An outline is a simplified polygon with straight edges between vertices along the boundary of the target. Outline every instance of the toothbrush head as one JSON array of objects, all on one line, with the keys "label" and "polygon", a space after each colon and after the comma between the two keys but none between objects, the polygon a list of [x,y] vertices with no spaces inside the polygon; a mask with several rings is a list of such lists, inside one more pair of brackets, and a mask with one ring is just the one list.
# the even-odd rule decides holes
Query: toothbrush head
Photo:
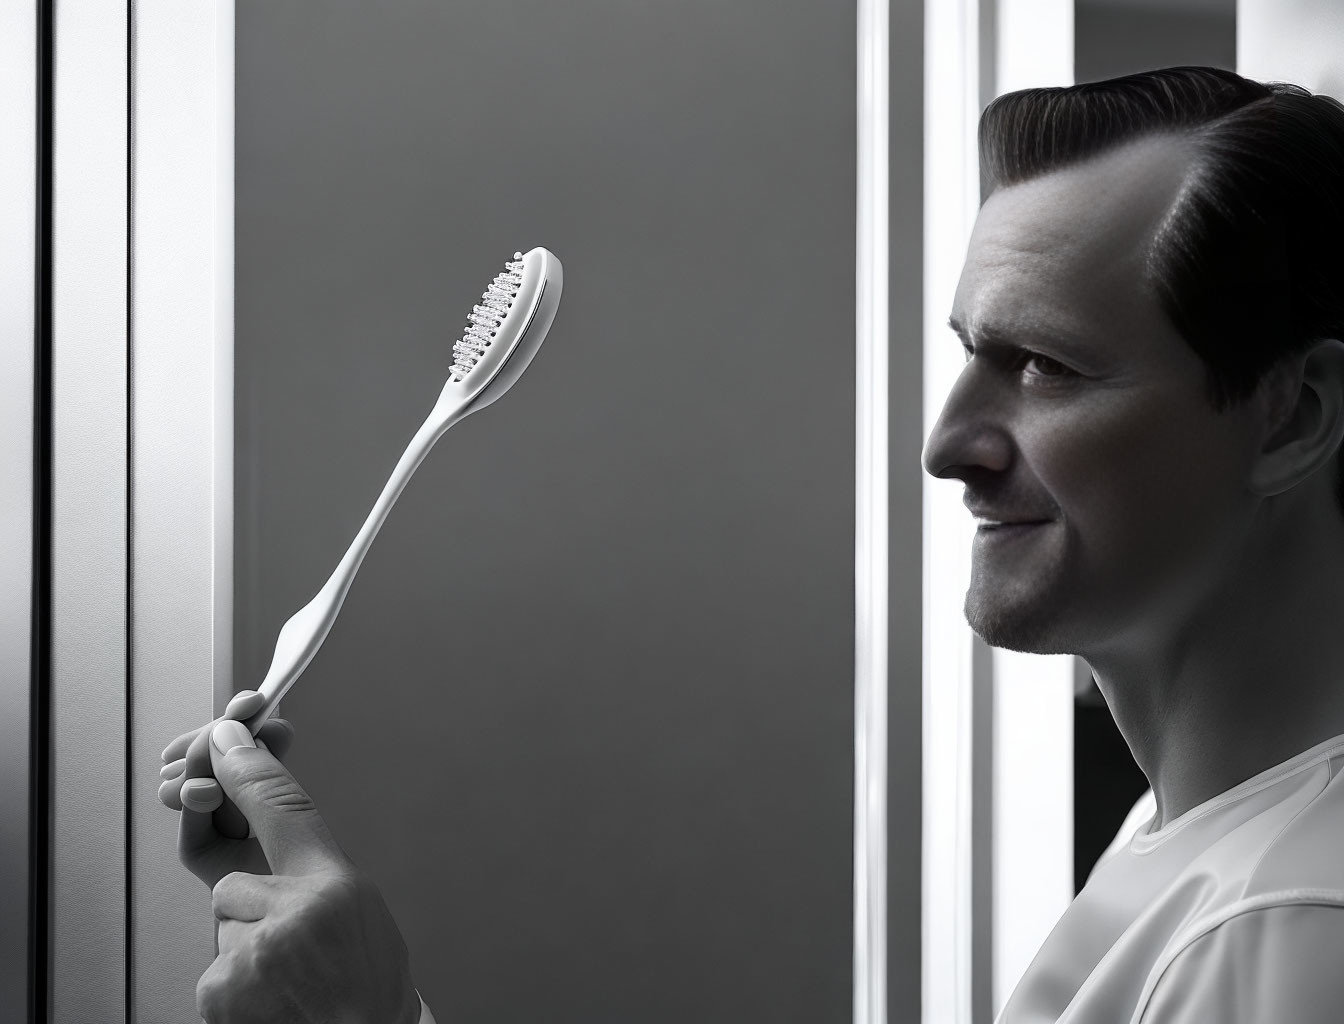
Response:
[{"label": "toothbrush head", "polygon": [[517,252],[490,284],[468,316],[468,324],[461,338],[453,344],[453,364],[440,401],[450,400],[465,411],[475,411],[497,400],[518,378],[534,356],[554,319],[564,281],[560,261],[542,246],[525,253]]}]

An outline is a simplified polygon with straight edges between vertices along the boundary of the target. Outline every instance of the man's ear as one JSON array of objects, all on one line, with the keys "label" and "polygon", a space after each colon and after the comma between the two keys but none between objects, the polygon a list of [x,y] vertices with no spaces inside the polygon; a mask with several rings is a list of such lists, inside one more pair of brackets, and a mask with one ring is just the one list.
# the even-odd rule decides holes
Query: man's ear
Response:
[{"label": "man's ear", "polygon": [[1261,382],[1257,397],[1260,407],[1261,441],[1247,482],[1254,492],[1268,497],[1288,490],[1327,463],[1332,463],[1344,436],[1344,340],[1330,338],[1317,341],[1310,349],[1278,362]]}]

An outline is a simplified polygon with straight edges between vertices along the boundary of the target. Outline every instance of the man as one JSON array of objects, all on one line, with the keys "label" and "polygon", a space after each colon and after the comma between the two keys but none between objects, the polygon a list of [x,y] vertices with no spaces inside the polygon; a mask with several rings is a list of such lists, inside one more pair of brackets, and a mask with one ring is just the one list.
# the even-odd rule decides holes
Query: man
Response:
[{"label": "man", "polygon": [[1132,818],[1054,929],[1004,1008],[1001,1021],[1316,1024],[1344,1019],[1344,777],[1335,778],[1344,753],[1344,505],[1339,470],[1344,404],[1344,106],[1293,87],[1270,88],[1213,69],[1175,68],[1065,89],[1030,90],[998,98],[982,115],[979,140],[990,193],[980,210],[951,313],[968,356],[922,454],[928,473],[962,480],[969,509],[989,521],[977,529],[965,614],[972,628],[991,645],[1037,653],[1076,653],[1085,659],[1151,789],[1156,812],[1136,830]]},{"label": "man", "polygon": [[[1344,1016],[1344,779],[1335,781],[1344,750],[1344,540],[1344,106],[1292,86],[1268,86],[1209,68],[1173,68],[1065,88],[1027,90],[995,99],[979,124],[986,193],[950,313],[968,357],[923,451],[926,471],[965,483],[965,502],[980,519],[964,613],[973,630],[996,647],[1084,657],[1151,787],[1039,952],[1000,1016],[1000,1023],[1321,1024]],[[412,1024],[418,1014],[403,943],[372,883],[350,864],[280,760],[227,720],[173,741],[164,760],[187,756],[163,788],[164,802],[183,807],[179,854],[214,891],[221,953],[197,989],[207,1021],[318,1020],[337,1006],[358,1006],[363,1019]],[[223,839],[210,824],[224,790],[250,819],[261,843]],[[258,739],[284,747],[289,728],[269,722]],[[255,697],[240,694],[224,717],[245,718]]]}]

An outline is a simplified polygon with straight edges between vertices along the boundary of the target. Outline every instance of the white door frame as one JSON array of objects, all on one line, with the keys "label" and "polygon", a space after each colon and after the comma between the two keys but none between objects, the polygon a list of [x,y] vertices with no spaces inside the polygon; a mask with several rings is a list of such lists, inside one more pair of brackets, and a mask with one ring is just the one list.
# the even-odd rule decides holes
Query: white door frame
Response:
[{"label": "white door frame", "polygon": [[26,1019],[37,964],[31,945],[45,942],[45,919],[34,914],[33,892],[45,892],[46,881],[35,869],[45,868],[44,828],[46,809],[33,795],[45,791],[45,781],[31,770],[40,761],[30,744],[34,708],[43,702],[33,698],[34,687],[46,687],[43,646],[33,639],[45,633],[46,595],[34,585],[43,578],[39,549],[45,546],[45,512],[35,499],[46,489],[40,481],[39,391],[46,392],[38,352],[45,350],[45,338],[39,335],[40,230],[39,177],[39,77],[43,70],[37,4],[6,3],[0,6],[0,240],[0,357],[0,601],[0,703],[0,820],[5,828],[0,843],[0,983],[0,1020]]},{"label": "white door frame", "polygon": [[[195,1019],[195,981],[215,956],[208,892],[176,861],[176,819],[156,799],[161,750],[166,739],[211,717],[230,687],[232,368],[232,1],[183,4],[160,0],[69,0],[58,4],[6,3],[0,69],[7,85],[0,128],[6,140],[37,137],[32,127],[36,51],[34,14],[52,18],[50,332],[50,722],[46,731],[49,807],[49,877],[34,898],[49,934],[23,961],[42,972],[30,1006],[0,1008],[5,1018],[104,1023]],[[3,352],[5,381],[25,382],[32,425],[34,313],[20,302],[35,265],[33,238],[6,231],[5,314],[20,326]],[[32,224],[34,154],[6,147],[1,218]],[[7,485],[22,474],[25,447],[31,475],[33,440],[18,424],[0,466]],[[36,674],[17,644],[23,622],[3,635],[4,664]],[[5,536],[37,496],[14,489],[20,504],[5,510]],[[25,407],[6,401],[4,414],[21,422]],[[27,709],[26,693],[10,699]]]},{"label": "white door frame", "polygon": [[136,1022],[195,1018],[195,982],[215,957],[209,891],[180,866],[176,853],[177,816],[165,811],[156,796],[161,751],[166,740],[219,714],[232,691],[233,498],[233,269],[234,3],[230,0],[184,4],[176,0],[135,0],[134,23],[131,279],[131,533],[133,578],[130,639],[132,684],[130,826],[130,986]]},{"label": "white door frame", "polygon": [[[1036,951],[1073,896],[1073,733],[1074,656],[1033,656],[988,647],[969,630],[963,612],[974,525],[962,504],[961,482],[926,479],[924,526],[925,615],[923,824],[924,1024],[981,1024],[996,1016]],[[994,96],[1021,88],[1073,83],[1073,0],[925,0],[925,439],[929,435],[964,361],[946,322],[981,199],[976,132],[980,113]]]},{"label": "white door frame", "polygon": [[127,506],[128,404],[128,4],[77,0],[54,5],[51,113],[51,498],[49,780],[49,861],[47,978],[49,1019],[119,1021],[125,1016],[127,869],[128,579]]},{"label": "white door frame", "polygon": [[[214,957],[208,895],[175,860],[175,816],[164,812],[155,795],[161,743],[215,713],[232,688],[230,657],[232,565],[233,2],[69,0],[56,6],[54,182],[53,445],[52,818],[51,1019],[59,1021],[192,1019],[195,980]],[[908,562],[909,529],[892,538],[888,516],[888,459],[910,445],[889,440],[887,346],[908,324],[888,315],[889,0],[859,0],[860,192],[856,231],[858,380],[856,534],[855,1021],[885,1024],[887,1012],[887,678],[913,678],[914,625],[893,619],[887,565]],[[22,26],[4,40],[22,56],[34,33]],[[5,135],[31,133],[6,106]],[[20,61],[5,62],[6,71],[34,78]],[[2,467],[10,477],[24,467],[11,456]],[[21,203],[4,214],[33,221]],[[34,105],[16,88],[14,110]],[[15,433],[20,461],[33,450]],[[6,369],[26,357],[6,349]]]}]

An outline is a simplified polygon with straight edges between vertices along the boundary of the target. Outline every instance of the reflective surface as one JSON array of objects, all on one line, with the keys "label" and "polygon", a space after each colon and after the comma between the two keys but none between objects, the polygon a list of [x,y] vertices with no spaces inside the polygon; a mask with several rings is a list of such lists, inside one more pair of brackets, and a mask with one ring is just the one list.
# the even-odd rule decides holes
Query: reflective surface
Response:
[{"label": "reflective surface", "polygon": [[565,297],[543,348],[507,396],[446,434],[417,472],[373,545],[322,649],[282,704],[298,732],[290,762],[351,857],[378,881],[411,949],[416,982],[438,1019],[847,1021],[851,1018],[854,578],[855,12],[832,5],[531,3],[380,6],[239,4],[236,27],[236,688],[255,686],[268,665],[277,629],[328,577],[446,379],[452,346],[483,286],[513,252],[544,244],[565,263]]}]

